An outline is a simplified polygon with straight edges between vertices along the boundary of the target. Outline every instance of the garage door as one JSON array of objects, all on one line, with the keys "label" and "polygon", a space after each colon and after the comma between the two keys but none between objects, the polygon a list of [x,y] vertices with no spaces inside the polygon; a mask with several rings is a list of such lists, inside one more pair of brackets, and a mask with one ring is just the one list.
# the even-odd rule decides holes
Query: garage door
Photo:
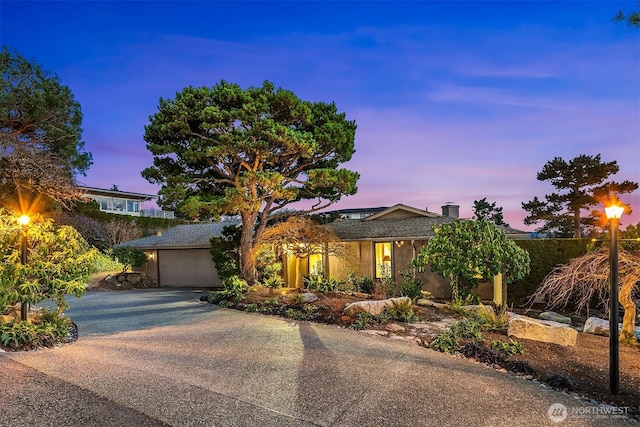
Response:
[{"label": "garage door", "polygon": [[159,280],[159,286],[184,287],[215,287],[220,286],[220,281],[210,254],[208,249],[166,249],[162,250],[158,250]]}]

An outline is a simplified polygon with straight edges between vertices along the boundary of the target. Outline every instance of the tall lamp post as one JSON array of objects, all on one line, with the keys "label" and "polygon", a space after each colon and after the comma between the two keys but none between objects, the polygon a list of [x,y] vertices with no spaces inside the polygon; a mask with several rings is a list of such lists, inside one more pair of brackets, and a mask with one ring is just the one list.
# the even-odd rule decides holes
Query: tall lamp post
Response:
[{"label": "tall lamp post", "polygon": [[[27,262],[27,226],[30,221],[30,217],[26,214],[18,217],[18,223],[22,226],[21,247],[21,263],[26,266]],[[28,314],[29,306],[27,302],[22,302],[21,309],[21,319],[25,322],[28,318]]]},{"label": "tall lamp post", "polygon": [[618,231],[619,221],[624,211],[624,207],[613,205],[615,206],[605,207],[606,216],[609,220],[609,225],[610,243],[609,247],[610,277],[609,312],[610,362],[610,392],[616,396],[619,392],[619,342],[618,319]]}]

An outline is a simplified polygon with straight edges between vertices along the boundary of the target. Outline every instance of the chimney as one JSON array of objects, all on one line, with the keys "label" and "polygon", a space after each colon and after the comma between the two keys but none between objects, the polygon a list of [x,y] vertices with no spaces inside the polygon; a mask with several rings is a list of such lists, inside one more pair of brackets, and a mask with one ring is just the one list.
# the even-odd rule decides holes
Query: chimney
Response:
[{"label": "chimney", "polygon": [[459,217],[459,205],[453,204],[453,202],[447,202],[441,207],[442,209],[442,214],[444,217],[457,218]]}]

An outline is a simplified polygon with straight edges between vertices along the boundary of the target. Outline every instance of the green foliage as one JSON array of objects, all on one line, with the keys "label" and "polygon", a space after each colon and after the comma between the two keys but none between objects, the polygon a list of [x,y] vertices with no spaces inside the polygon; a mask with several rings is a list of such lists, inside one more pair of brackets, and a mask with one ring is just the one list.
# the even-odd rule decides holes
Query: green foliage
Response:
[{"label": "green foliage", "polygon": [[618,172],[619,168],[616,161],[602,163],[600,154],[593,156],[581,155],[567,162],[560,157],[556,157],[551,161],[547,162],[537,176],[538,181],[549,181],[558,192],[545,195],[545,201],[539,200],[537,196],[532,200],[521,205],[530,214],[523,220],[526,225],[543,223],[536,231],[545,233],[554,237],[570,237],[579,238],[587,235],[598,226],[599,220],[603,219],[603,212],[593,211],[588,218],[583,218],[581,212],[590,210],[595,206],[608,202],[612,197],[616,198],[621,194],[630,193],[638,188],[638,183],[629,181],[619,183],[612,181],[604,182],[612,175]]},{"label": "green foliage", "polygon": [[471,312],[468,314],[477,319],[482,326],[484,330],[500,330],[504,329],[508,326],[509,316],[506,305],[503,305],[497,309],[491,306],[481,305],[480,309]]},{"label": "green foliage", "polygon": [[262,304],[259,309],[259,312],[263,313],[268,314],[274,313],[278,311],[282,305],[278,299],[279,298],[275,297],[269,299]]},{"label": "green foliage", "polygon": [[634,225],[628,225],[625,230],[620,231],[619,235],[620,241],[620,246],[623,250],[630,251],[640,251],[640,223]]},{"label": "green foliage", "polygon": [[421,320],[417,313],[417,307],[412,301],[408,301],[405,299],[397,301],[393,300],[390,307],[385,307],[384,311],[387,311],[388,315],[392,320],[409,323]]},{"label": "green foliage", "polygon": [[224,281],[223,284],[228,297],[236,301],[240,301],[245,298],[243,294],[249,290],[249,286],[245,280],[240,278],[237,276],[231,276]]},{"label": "green foliage", "polygon": [[211,248],[210,253],[220,279],[224,280],[233,276],[237,276],[240,272],[239,267],[239,249],[241,229],[235,225],[229,225],[222,228],[221,237],[215,237],[211,238]]},{"label": "green foliage", "polygon": [[[50,298],[57,306],[60,312],[67,308],[66,295],[72,294],[79,298],[84,294],[87,282],[93,269],[98,251],[91,249],[74,228],[66,226],[55,227],[52,220],[35,215],[30,224],[23,229],[17,224],[15,216],[0,207],[0,312],[4,312],[8,306],[23,303],[37,304],[45,299]],[[21,262],[21,247],[20,243],[23,232],[27,239],[27,262],[24,266]]]},{"label": "green foliage", "polygon": [[81,130],[82,115],[80,105],[74,98],[73,94],[67,86],[63,86],[57,76],[41,68],[38,64],[27,60],[16,52],[12,52],[4,45],[0,57],[0,133],[4,136],[12,137],[24,144],[38,145],[42,155],[55,154],[64,160],[71,173],[85,173],[91,164],[91,154],[83,151],[84,144],[81,140]]},{"label": "green foliage", "polygon": [[258,281],[264,286],[270,288],[276,288],[281,287],[285,284],[282,278],[282,263],[278,261],[278,259],[272,247],[268,245],[264,245],[258,252],[256,259],[256,267],[258,271]]},{"label": "green foliage", "polygon": [[429,347],[437,351],[450,353],[451,354],[458,350],[459,346],[459,341],[451,331],[447,331],[440,334],[430,343]]},{"label": "green foliage", "polygon": [[372,278],[370,277],[361,277],[355,281],[355,286],[357,291],[369,294],[372,294],[374,291],[374,282]]},{"label": "green foliage", "polygon": [[524,354],[524,344],[516,340],[511,339],[507,342],[500,340],[495,340],[490,343],[490,348],[498,352],[508,355],[520,354]]},{"label": "green foliage", "polygon": [[479,342],[484,341],[485,338],[483,333],[484,327],[477,319],[471,318],[463,318],[463,319],[451,325],[450,329],[454,336],[461,339],[469,339],[475,342]]},{"label": "green foliage", "polygon": [[430,265],[431,269],[450,279],[452,289],[453,299],[464,298],[477,286],[480,280],[492,280],[495,275],[502,272],[504,280],[508,283],[526,276],[530,271],[530,259],[528,253],[519,247],[501,230],[494,224],[485,220],[472,221],[468,220],[457,220],[438,227],[434,226],[435,235],[420,251],[416,259],[412,263],[423,271],[426,265]]},{"label": "green foliage", "polygon": [[348,327],[356,330],[363,330],[367,328],[369,324],[373,319],[370,313],[364,311],[360,311],[355,314],[354,322]]},{"label": "green foliage", "polygon": [[400,296],[404,296],[408,297],[412,300],[414,300],[421,297],[422,285],[421,279],[415,277],[413,272],[408,271],[401,273],[402,279],[400,286]]},{"label": "green foliage", "polygon": [[290,308],[285,311],[285,316],[294,320],[305,321],[311,320],[316,316],[314,316],[317,311],[317,307],[311,304],[305,304],[301,310],[293,308]]},{"label": "green foliage", "polygon": [[590,242],[590,239],[533,239],[529,240],[520,240],[514,241],[517,245],[527,251],[531,260],[531,269],[529,274],[514,282],[508,285],[507,302],[519,305],[527,301],[529,297],[533,294],[543,280],[555,267],[568,263],[571,259],[579,257],[587,253],[587,248]]},{"label": "green foliage", "polygon": [[93,264],[92,271],[95,273],[99,273],[113,271],[126,271],[125,266],[120,262],[114,259],[110,256],[104,253],[98,253]]},{"label": "green foliage", "polygon": [[338,279],[333,277],[325,278],[321,275],[311,276],[305,277],[304,281],[306,288],[312,291],[316,291],[320,292],[329,293],[346,290],[346,283]]},{"label": "green foliage", "polygon": [[111,256],[123,265],[123,272],[127,271],[131,267],[138,267],[143,265],[148,259],[146,253],[134,247],[130,246],[119,246],[111,249]]},{"label": "green foliage", "polygon": [[207,302],[210,304],[218,304],[222,301],[227,299],[227,292],[222,292],[218,291],[213,293],[208,297]]},{"label": "green foliage", "polygon": [[638,5],[638,10],[635,10],[628,12],[621,10],[618,13],[613,19],[614,22],[626,22],[627,26],[633,27],[640,28],[640,2]]},{"label": "green foliage", "polygon": [[310,211],[317,211],[347,195],[355,194],[359,174],[337,166],[350,160],[354,151],[355,123],[346,119],[333,103],[303,101],[290,91],[275,88],[272,83],[265,81],[262,86],[243,89],[238,85],[222,81],[212,87],[188,87],[171,99],[160,99],[158,110],[145,128],[144,138],[154,158],[154,165],[144,170],[143,175],[148,181],[162,186],[160,204],[193,217],[206,218],[240,214],[243,230],[240,247],[242,264],[240,268],[242,277],[253,283],[255,268],[253,254],[269,221],[288,214],[281,212],[284,206],[304,199],[321,199]]},{"label": "green foliage", "polygon": [[248,304],[245,308],[245,312],[250,312],[255,313],[253,312],[258,312],[259,307],[257,303],[250,303],[252,304]]},{"label": "green foliage", "polygon": [[305,298],[303,294],[298,293],[294,293],[289,295],[288,296],[286,300],[286,301],[288,305],[298,306],[303,304],[305,300]]},{"label": "green foliage", "polygon": [[0,323],[0,343],[3,347],[8,348],[13,350],[23,348],[35,348],[45,346],[50,346],[62,343],[68,335],[71,323],[69,319],[60,315],[57,311],[47,311],[43,308],[41,316],[36,322],[32,323],[15,319],[7,323]]},{"label": "green foliage", "polygon": [[475,200],[473,204],[473,209],[474,215],[473,219],[483,219],[494,223],[501,226],[510,226],[504,222],[503,213],[503,207],[496,207],[496,202],[490,203],[484,198],[480,200]]}]

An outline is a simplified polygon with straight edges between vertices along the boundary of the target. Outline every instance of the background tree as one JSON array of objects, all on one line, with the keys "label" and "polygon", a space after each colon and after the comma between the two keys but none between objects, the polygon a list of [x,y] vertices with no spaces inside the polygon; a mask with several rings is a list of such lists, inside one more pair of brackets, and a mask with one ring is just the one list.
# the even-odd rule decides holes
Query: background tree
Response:
[{"label": "background tree", "polygon": [[126,272],[129,268],[142,266],[148,259],[147,254],[143,251],[137,248],[130,246],[120,246],[114,247],[111,251],[111,257],[119,262],[123,265],[123,272]]},{"label": "background tree", "polygon": [[62,85],[57,76],[45,71],[38,65],[3,47],[0,56],[0,195],[4,205],[16,205],[18,196],[46,195],[61,203],[77,198],[81,195],[74,183],[73,175],[85,172],[91,164],[91,155],[83,150],[84,144],[81,140],[81,127],[82,116],[79,104],[68,87]]},{"label": "background tree", "polygon": [[[537,175],[538,181],[550,181],[558,192],[546,195],[544,202],[536,197],[530,201],[522,204],[523,209],[530,214],[523,220],[526,225],[536,224],[542,222],[543,226],[537,229],[538,232],[545,232],[557,237],[574,237],[579,238],[585,236],[598,225],[603,215],[596,210],[586,217],[582,215],[583,211],[588,210],[612,197],[616,198],[621,194],[633,192],[638,186],[637,182],[626,181],[619,183],[613,181],[604,182],[609,176],[617,173],[619,169],[616,161],[606,163],[601,161],[601,155],[593,156],[581,155],[567,162],[558,156],[545,164],[542,170]],[[630,213],[630,207],[626,206],[626,213]]]},{"label": "background tree", "polygon": [[262,87],[242,89],[237,85],[222,81],[213,87],[186,88],[172,100],[161,99],[158,112],[151,117],[144,136],[148,148],[154,156],[154,166],[143,170],[143,176],[151,182],[162,185],[160,204],[182,212],[192,217],[213,217],[238,214],[241,219],[240,268],[242,276],[250,282],[254,281],[255,270],[254,249],[259,243],[269,220],[291,215],[280,210],[293,202],[315,198],[315,204],[304,212],[317,211],[339,200],[341,196],[355,194],[358,173],[337,167],[342,163],[348,161],[354,152],[355,122],[346,120],[344,113],[339,113],[334,104],[302,101],[291,92],[281,89],[275,90],[273,84],[265,81]]},{"label": "background tree", "polygon": [[628,26],[632,26],[640,29],[640,1],[638,4],[638,10],[627,12],[620,10],[617,15],[613,18],[614,22],[626,22]]},{"label": "background tree", "polygon": [[504,226],[508,227],[509,225],[504,222],[503,213],[503,208],[496,205],[496,202],[491,203],[487,202],[487,198],[484,198],[480,200],[475,200],[473,204],[474,219],[478,220],[483,219],[490,221],[498,225]]},{"label": "background tree", "polygon": [[422,270],[428,265],[434,270],[450,280],[453,300],[463,300],[480,281],[492,280],[497,274],[502,273],[504,282],[511,283],[529,274],[530,268],[530,261],[529,254],[521,248],[493,223],[486,220],[471,221],[467,220],[458,220],[432,228],[435,234],[421,250],[413,263]]},{"label": "background tree", "polygon": [[16,217],[0,207],[0,314],[10,306],[23,303],[37,304],[50,297],[58,308],[58,313],[67,308],[65,296],[71,294],[79,297],[83,295],[98,251],[91,248],[75,229],[69,226],[54,226],[53,221],[35,215],[26,229],[28,245],[28,261],[26,265],[21,264],[21,248],[20,241],[23,231],[22,227],[17,223]]}]

